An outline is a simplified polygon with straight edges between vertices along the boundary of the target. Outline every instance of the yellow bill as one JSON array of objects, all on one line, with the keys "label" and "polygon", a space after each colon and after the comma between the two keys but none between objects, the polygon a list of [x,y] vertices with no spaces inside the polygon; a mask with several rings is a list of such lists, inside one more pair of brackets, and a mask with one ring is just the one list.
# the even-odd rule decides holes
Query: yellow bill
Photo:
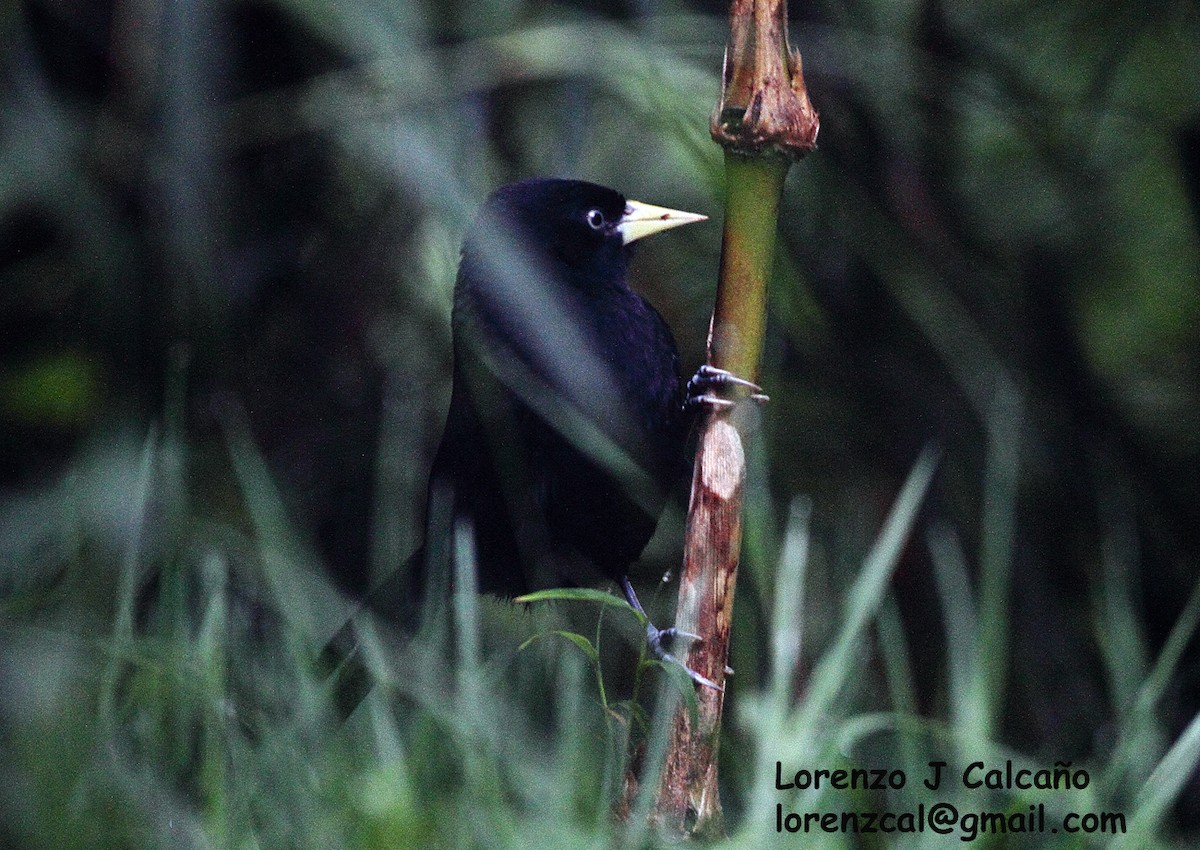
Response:
[{"label": "yellow bill", "polygon": [[708,216],[648,204],[636,201],[627,201],[625,211],[616,228],[622,235],[624,245],[647,236],[669,229],[691,223],[706,220]]}]

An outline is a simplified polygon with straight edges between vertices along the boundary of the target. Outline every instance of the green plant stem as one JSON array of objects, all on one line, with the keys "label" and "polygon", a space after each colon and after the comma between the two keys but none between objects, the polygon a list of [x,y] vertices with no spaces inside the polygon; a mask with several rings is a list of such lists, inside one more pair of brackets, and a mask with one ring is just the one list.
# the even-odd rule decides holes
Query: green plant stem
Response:
[{"label": "green plant stem", "polygon": [[752,157],[726,150],[725,157],[727,195],[720,276],[709,343],[709,364],[752,380],[757,376],[765,334],[767,287],[775,245],[779,205],[790,160],[776,153]]},{"label": "green plant stem", "polygon": [[[676,622],[679,627],[704,638],[690,646],[685,662],[689,668],[723,687],[725,679],[741,536],[741,507],[746,464],[741,435],[731,421],[729,408],[713,407],[701,427],[688,520]],[[709,364],[743,376],[756,376],[764,340],[768,278],[772,268],[778,210],[789,160],[779,154],[750,157],[727,151],[725,158],[728,187],[720,279],[709,341]],[[723,830],[717,771],[717,760],[724,691],[702,686],[697,693],[698,704],[695,721],[682,709],[675,717],[655,808],[657,823],[679,833],[714,834]]]},{"label": "green plant stem", "polygon": [[[778,215],[785,178],[792,161],[813,149],[819,128],[818,116],[807,96],[800,55],[788,45],[786,0],[730,0],[730,37],[723,72],[724,87],[710,123],[711,136],[725,149],[726,209],[720,275],[708,346],[708,364],[745,379],[755,378],[764,346],[768,282],[772,270]],[[741,541],[741,511],[746,465],[742,437],[728,403],[712,405],[701,426],[694,472],[676,619],[677,626],[702,638],[690,646],[684,663],[718,687],[699,687],[695,718],[680,710],[675,715],[654,807],[653,821],[676,834],[713,835],[723,831],[717,774],[717,758],[734,598]],[[734,402],[738,394],[725,390],[721,399]]]}]

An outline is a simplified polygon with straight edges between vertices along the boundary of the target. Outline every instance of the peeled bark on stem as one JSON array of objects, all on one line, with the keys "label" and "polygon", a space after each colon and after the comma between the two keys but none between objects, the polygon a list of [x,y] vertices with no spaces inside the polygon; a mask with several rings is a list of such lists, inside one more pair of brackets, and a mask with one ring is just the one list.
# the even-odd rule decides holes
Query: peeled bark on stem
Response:
[{"label": "peeled bark on stem", "polygon": [[[752,380],[756,377],[765,333],[767,284],[771,271],[780,201],[789,163],[816,146],[817,114],[807,99],[799,55],[788,46],[785,0],[732,0],[722,94],[712,120],[713,139],[725,147],[727,195],[720,275],[708,346],[708,364]],[[728,409],[713,408],[701,424],[690,502],[676,621],[678,627],[702,636],[688,651],[685,662],[689,668],[724,687],[741,537],[741,508],[745,469],[744,443]],[[700,686],[695,724],[685,708],[675,715],[652,818],[661,827],[684,834],[714,834],[723,830],[718,786],[718,747],[724,691]]]}]

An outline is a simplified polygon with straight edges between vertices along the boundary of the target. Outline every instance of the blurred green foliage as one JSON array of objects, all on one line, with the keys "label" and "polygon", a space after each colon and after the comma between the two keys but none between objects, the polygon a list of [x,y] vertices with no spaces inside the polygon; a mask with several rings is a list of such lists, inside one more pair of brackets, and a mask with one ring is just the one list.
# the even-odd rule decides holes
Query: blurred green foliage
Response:
[{"label": "blurred green foliage", "polygon": [[[392,570],[420,540],[426,474],[449,392],[449,302],[461,233],[480,200],[499,183],[543,173],[594,179],[640,199],[718,216],[723,192],[719,150],[706,137],[726,31],[722,4],[699,2],[330,3],[323,0],[174,0],[159,6],[98,0],[18,0],[0,10],[0,838],[4,846],[640,846],[656,837],[612,824],[608,808],[623,795],[628,740],[654,748],[662,711],[605,710],[579,647],[547,638],[516,654],[524,639],[558,629],[598,642],[602,676],[627,687],[637,629],[579,606],[525,612],[490,599],[431,616],[418,640],[398,640],[386,620],[358,614],[366,667],[381,684],[343,724],[318,653],[354,610],[338,583]],[[962,791],[962,807],[1016,810],[1031,803],[1129,812],[1127,846],[1186,846],[1200,824],[1197,621],[1200,605],[1200,15],[1192,4],[854,2],[794,4],[792,28],[822,125],[818,151],[793,171],[785,198],[763,381],[773,399],[755,430],[723,769],[733,846],[796,846],[797,836],[773,834],[774,803],[830,811],[929,803],[921,794],[778,794],[771,764],[899,766],[918,777],[930,758],[1084,764],[1095,785],[1072,798]],[[714,225],[684,229],[641,250],[633,277],[674,328],[688,371],[702,359],[720,242]],[[942,458],[910,535],[878,535],[924,445]],[[643,559],[643,580],[669,572],[680,554],[682,490]],[[1061,834],[986,846],[1093,847]],[[814,835],[812,846],[859,847],[852,835]],[[477,646],[446,636],[479,619]],[[668,621],[671,586],[650,604]]]}]

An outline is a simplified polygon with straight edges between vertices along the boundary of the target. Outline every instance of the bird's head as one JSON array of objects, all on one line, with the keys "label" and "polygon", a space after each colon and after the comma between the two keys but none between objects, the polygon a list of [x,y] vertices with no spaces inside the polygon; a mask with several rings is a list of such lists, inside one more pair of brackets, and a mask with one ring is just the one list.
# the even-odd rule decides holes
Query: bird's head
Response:
[{"label": "bird's head", "polygon": [[[645,378],[673,399],[678,381],[669,331],[658,314],[626,285],[628,247],[642,237],[701,219],[706,217],[629,201],[618,192],[592,183],[557,179],[536,179],[503,186],[488,199],[467,234],[454,293],[453,326],[457,368],[465,375],[477,375],[482,388],[496,381],[554,427],[572,429],[571,441],[592,447],[615,440],[621,458],[640,443],[635,432],[643,412],[630,412],[618,374],[620,360],[646,358],[662,371]],[[630,352],[633,336],[644,350]]]},{"label": "bird's head", "polygon": [[578,269],[619,264],[622,271],[629,246],[638,239],[688,223],[705,220],[705,216],[628,200],[616,190],[584,181],[542,178],[509,184],[496,191],[485,205],[473,228],[473,238],[487,239],[499,230],[552,263]]}]

